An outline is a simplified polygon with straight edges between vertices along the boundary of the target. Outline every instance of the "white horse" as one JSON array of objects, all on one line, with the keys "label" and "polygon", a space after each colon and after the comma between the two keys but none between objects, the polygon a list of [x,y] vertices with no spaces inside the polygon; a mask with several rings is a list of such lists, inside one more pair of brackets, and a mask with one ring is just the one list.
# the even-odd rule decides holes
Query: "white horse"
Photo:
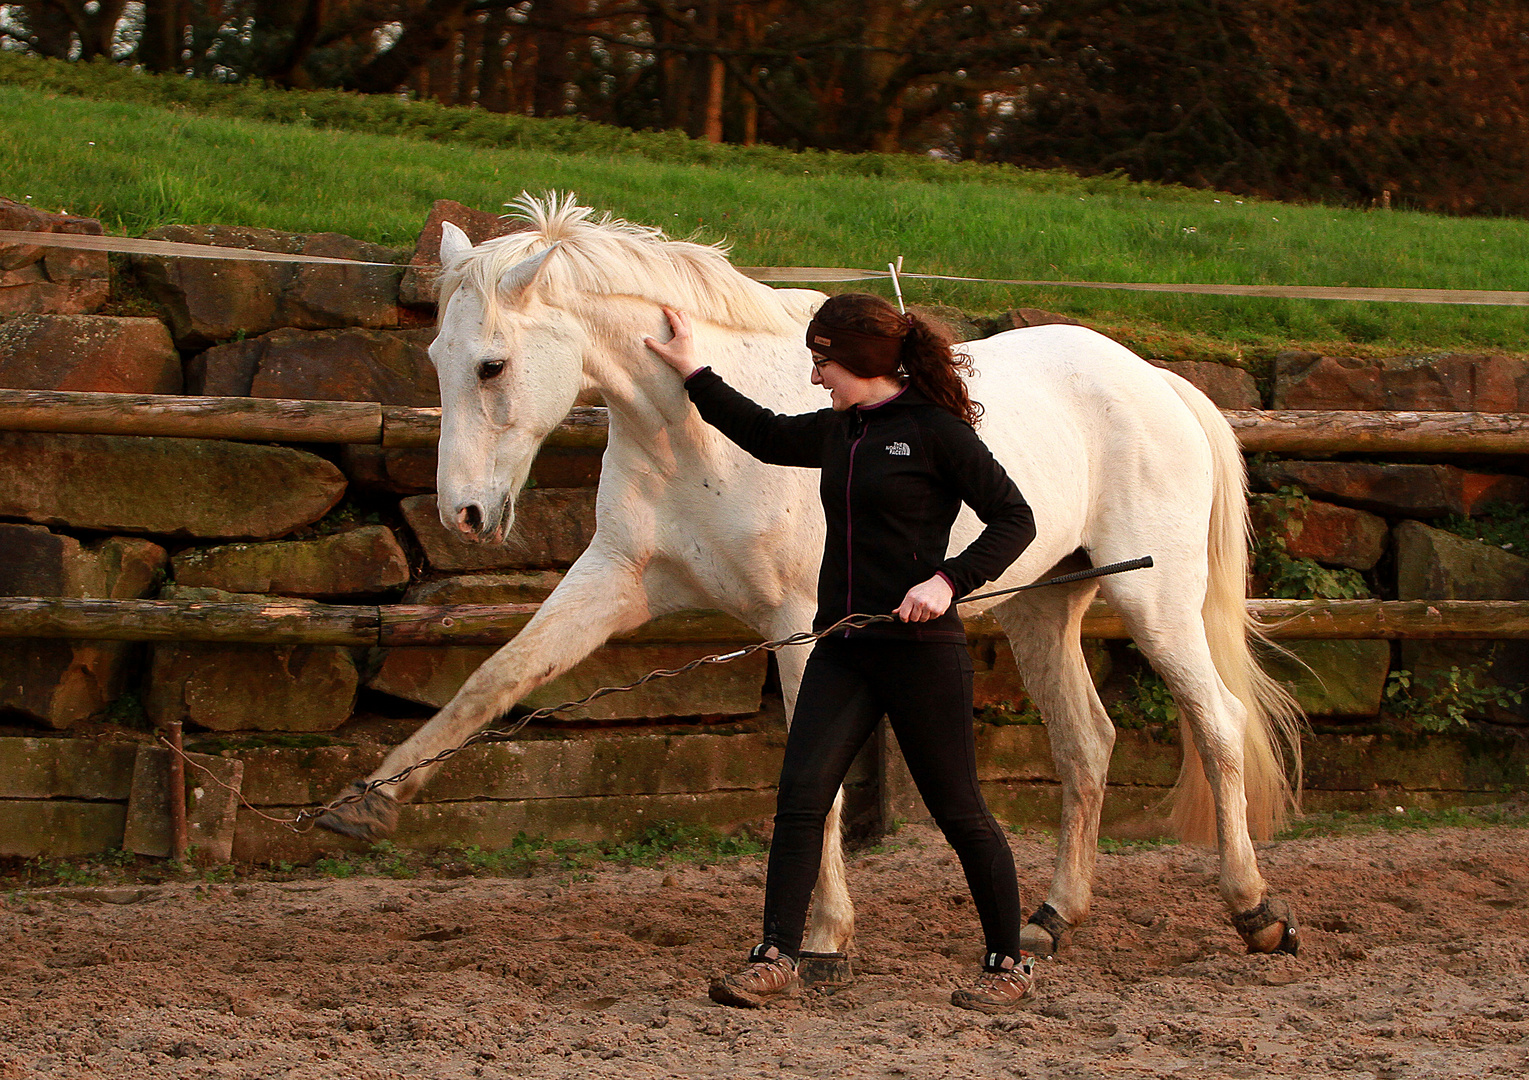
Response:
[{"label": "white horse", "polygon": [[[670,334],[660,304],[692,314],[698,354],[738,390],[779,413],[805,413],[827,404],[811,385],[803,329],[823,293],[768,288],[735,271],[720,248],[667,239],[658,230],[593,215],[567,198],[522,196],[516,206],[532,228],[475,246],[454,225],[444,225],[439,333],[430,349],[443,397],[438,480],[441,521],[466,540],[500,544],[513,524],[516,500],[539,447],[585,390],[598,390],[609,410],[609,439],[599,481],[594,539],[525,628],[477,670],[448,705],[387,757],[370,779],[381,779],[459,743],[611,638],[667,612],[697,608],[724,609],[770,640],[810,627],[824,528],[814,472],[757,463],[700,419],[674,374],[641,343]],[[1089,911],[1099,818],[1115,732],[1089,677],[1080,644],[1080,619],[1100,590],[1173,693],[1188,737],[1174,814],[1182,836],[1219,844],[1221,894],[1251,951],[1295,951],[1294,922],[1286,906],[1267,897],[1250,837],[1277,828],[1290,796],[1278,742],[1297,750],[1294,707],[1249,653],[1254,627],[1245,610],[1246,504],[1242,458],[1230,427],[1199,390],[1089,329],[1056,325],[1011,331],[963,346],[976,365],[970,393],[987,408],[981,434],[1035,510],[1037,539],[993,587],[1024,585],[1046,573],[1152,554],[1153,569],[1023,593],[989,605],[1010,640],[1026,689],[1046,720],[1063,796],[1057,860],[1047,899],[1025,928],[1023,947],[1047,956]],[[805,950],[842,954],[853,936],[853,912],[844,881],[839,824],[841,796],[830,818]],[[320,823],[350,835],[380,839],[434,766],[332,811]],[[788,714],[794,703],[806,649],[777,654]],[[966,547],[980,526],[965,508],[952,534],[952,551]]]}]

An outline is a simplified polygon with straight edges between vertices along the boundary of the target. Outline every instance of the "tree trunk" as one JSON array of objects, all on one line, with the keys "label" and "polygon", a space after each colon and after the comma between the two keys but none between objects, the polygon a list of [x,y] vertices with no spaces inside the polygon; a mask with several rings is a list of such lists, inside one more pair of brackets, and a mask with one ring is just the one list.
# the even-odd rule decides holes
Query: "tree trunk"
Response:
[{"label": "tree trunk", "polygon": [[[723,121],[725,85],[725,65],[720,53],[712,53],[708,58],[707,70],[708,74],[704,126],[702,135],[706,141],[713,143],[723,143]],[[709,44],[720,47],[721,37],[720,0],[709,0],[707,29]]]},{"label": "tree trunk", "polygon": [[111,58],[116,25],[122,16],[127,0],[98,0],[98,9],[92,14],[81,6],[85,21],[81,37],[82,59],[90,60],[99,57]]},{"label": "tree trunk", "polygon": [[477,102],[486,110],[498,113],[508,112],[510,108],[510,99],[506,66],[506,45],[504,40],[508,23],[507,15],[503,9],[497,9],[490,13],[484,26],[477,83]]},{"label": "tree trunk", "polygon": [[757,144],[758,120],[758,101],[752,93],[745,91],[742,101],[742,146],[753,146]]},{"label": "tree trunk", "polygon": [[533,115],[540,117],[564,116],[568,100],[569,87],[575,73],[567,56],[569,37],[563,26],[575,14],[571,0],[545,0],[537,3],[535,9],[542,16],[539,22],[543,25],[552,24],[556,29],[539,29],[534,33],[535,53],[535,79],[533,93]]},{"label": "tree trunk", "polygon": [[306,0],[298,21],[293,31],[293,39],[285,55],[269,76],[278,85],[303,89],[312,89],[313,81],[303,69],[303,64],[317,43],[320,31],[327,16],[328,0]]},{"label": "tree trunk", "polygon": [[41,55],[57,59],[68,59],[72,48],[72,37],[77,31],[76,22],[66,4],[55,0],[34,1],[20,5],[26,14],[26,25],[32,36],[32,48]]},{"label": "tree trunk", "polygon": [[454,104],[469,105],[478,100],[477,92],[480,85],[485,58],[486,37],[485,32],[486,16],[480,14],[472,17],[467,21],[462,33],[460,53],[460,63],[454,97]]},{"label": "tree trunk", "polygon": [[434,99],[445,105],[457,104],[459,99],[459,85],[461,73],[463,34],[459,32],[452,35],[444,47],[434,53],[429,62],[432,71],[433,91]]},{"label": "tree trunk", "polygon": [[136,57],[146,70],[156,73],[164,73],[179,69],[184,16],[184,0],[144,0],[144,27],[137,46]]},{"label": "tree trunk", "polygon": [[[661,115],[661,126],[667,130],[687,128],[689,119],[687,66],[681,54],[660,47],[656,53],[657,86]],[[648,9],[648,20],[656,46],[662,46],[674,43],[680,35],[660,4],[649,4]]]}]

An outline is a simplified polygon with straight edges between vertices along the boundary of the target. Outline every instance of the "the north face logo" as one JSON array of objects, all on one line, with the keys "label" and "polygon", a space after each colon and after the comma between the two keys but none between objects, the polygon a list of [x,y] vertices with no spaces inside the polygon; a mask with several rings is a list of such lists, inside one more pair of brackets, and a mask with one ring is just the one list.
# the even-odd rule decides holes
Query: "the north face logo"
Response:
[{"label": "the north face logo", "polygon": [[899,441],[888,445],[886,449],[890,456],[911,456],[911,451],[909,445],[904,442]]}]

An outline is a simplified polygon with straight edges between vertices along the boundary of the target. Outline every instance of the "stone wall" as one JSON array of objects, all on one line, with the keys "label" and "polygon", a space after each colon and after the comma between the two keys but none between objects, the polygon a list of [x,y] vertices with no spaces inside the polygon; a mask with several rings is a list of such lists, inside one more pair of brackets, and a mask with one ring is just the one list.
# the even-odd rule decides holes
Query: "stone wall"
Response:
[{"label": "stone wall", "polygon": [[[460,544],[440,527],[434,506],[434,453],[366,446],[320,449],[199,440],[0,432],[0,595],[223,600],[280,597],[302,602],[521,603],[544,599],[591,537],[598,451],[544,450],[519,508],[522,542],[498,550]],[[64,854],[115,847],[162,854],[163,760],[149,744],[154,723],[183,721],[189,745],[220,778],[187,777],[197,844],[220,857],[297,858],[343,843],[326,835],[296,838],[236,804],[225,783],[268,812],[287,813],[333,794],[449,698],[490,650],[0,640],[0,854]],[[112,279],[104,257],[40,247],[0,247],[0,387],[439,404],[425,350],[432,334],[435,249],[446,217],[481,241],[507,228],[497,217],[445,202],[434,208],[412,255],[341,237],[188,225],[160,231],[165,239],[367,259],[392,266],[360,267],[131,258]],[[406,815],[399,842],[433,845],[456,839],[487,846],[524,831],[586,837],[614,835],[668,817],[729,827],[768,818],[783,726],[779,696],[763,657],[603,699],[567,723],[458,758]],[[1259,530],[1284,562],[1347,576],[1346,585],[1388,598],[1529,598],[1529,559],[1437,527],[1442,519],[1525,502],[1529,484],[1519,461],[1259,460],[1252,463]],[[1394,643],[1298,642],[1281,670],[1313,717],[1314,803],[1337,808],[1468,800],[1525,784],[1519,731],[1529,711],[1481,703],[1474,733],[1422,740],[1385,712],[1388,676],[1465,670],[1512,685],[1529,677],[1526,643]],[[1166,363],[1227,408],[1529,410],[1529,368],[1522,359],[1464,356],[1356,360],[1289,353],[1262,388],[1246,370],[1212,363]],[[1013,821],[1053,821],[1059,796],[1039,727],[1025,724],[1025,694],[1003,643],[974,639],[983,773],[997,808]],[[1123,731],[1107,820],[1124,833],[1160,829],[1155,805],[1172,783],[1177,751],[1169,742]],[[525,702],[544,706],[715,650],[704,645],[611,644]],[[1105,700],[1126,724],[1151,723],[1138,659],[1124,645],[1091,643],[1091,660]],[[870,748],[856,768],[851,801],[860,821],[886,813],[896,756]],[[99,233],[96,221],[45,215],[0,199],[0,227]],[[1044,312],[1018,308],[977,333],[1055,321]]]}]

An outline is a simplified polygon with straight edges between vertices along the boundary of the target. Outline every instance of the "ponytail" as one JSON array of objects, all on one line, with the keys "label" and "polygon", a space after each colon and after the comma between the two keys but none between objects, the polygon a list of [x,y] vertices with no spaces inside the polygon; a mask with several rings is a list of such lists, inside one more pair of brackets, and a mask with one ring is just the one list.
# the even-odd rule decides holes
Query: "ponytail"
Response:
[{"label": "ponytail", "polygon": [[878,338],[899,340],[898,363],[914,388],[933,403],[974,426],[983,414],[983,407],[970,399],[964,377],[970,377],[973,371],[969,356],[953,351],[954,334],[943,323],[914,314],[903,314],[884,299],[870,294],[843,294],[828,298],[814,317],[814,326],[821,322]]},{"label": "ponytail", "polygon": [[979,422],[984,412],[983,406],[970,398],[965,380],[973,374],[972,360],[964,353],[953,350],[953,334],[944,324],[913,314],[905,316],[908,321],[908,331],[903,340],[901,361],[911,383],[923,396],[974,427]]}]

